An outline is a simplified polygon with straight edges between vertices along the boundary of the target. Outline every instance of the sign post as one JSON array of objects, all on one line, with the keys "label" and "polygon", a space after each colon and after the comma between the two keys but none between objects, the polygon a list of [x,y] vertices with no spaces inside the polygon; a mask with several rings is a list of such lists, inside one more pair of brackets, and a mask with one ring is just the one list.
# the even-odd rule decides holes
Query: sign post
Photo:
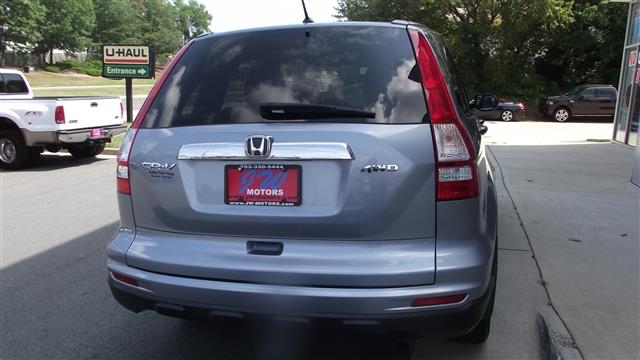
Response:
[{"label": "sign post", "polygon": [[155,74],[155,55],[153,47],[149,45],[137,46],[139,45],[102,45],[103,62],[102,69],[102,77],[109,78],[125,79],[127,122],[133,122],[132,83],[132,78],[154,78]]}]

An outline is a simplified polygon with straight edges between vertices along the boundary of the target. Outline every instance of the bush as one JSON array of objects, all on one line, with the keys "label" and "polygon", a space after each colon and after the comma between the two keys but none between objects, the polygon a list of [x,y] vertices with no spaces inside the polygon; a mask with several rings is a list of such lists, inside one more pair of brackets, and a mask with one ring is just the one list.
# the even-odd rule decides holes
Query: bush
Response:
[{"label": "bush", "polygon": [[60,73],[61,71],[60,67],[53,65],[48,65],[50,66],[46,66],[45,69],[47,71],[55,73]]},{"label": "bush", "polygon": [[75,60],[65,60],[65,61],[57,63],[54,65],[45,66],[45,70],[56,73],[60,73],[62,71],[66,71],[84,74],[92,76],[102,76],[102,64],[100,61],[96,60],[79,61]]},{"label": "bush", "polygon": [[92,76],[101,76],[102,72],[102,65],[100,61],[94,60],[81,61],[73,60],[66,60],[58,64],[60,66],[64,69],[67,70]]}]

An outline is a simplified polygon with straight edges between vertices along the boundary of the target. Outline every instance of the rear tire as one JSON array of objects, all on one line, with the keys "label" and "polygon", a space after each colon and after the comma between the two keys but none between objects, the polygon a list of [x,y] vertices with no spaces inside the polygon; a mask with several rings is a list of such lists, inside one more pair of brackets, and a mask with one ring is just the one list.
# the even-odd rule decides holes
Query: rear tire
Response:
[{"label": "rear tire", "polygon": [[510,110],[506,110],[504,111],[503,111],[500,117],[502,121],[507,122],[513,120],[514,116],[513,112]]},{"label": "rear tire", "polygon": [[105,148],[105,144],[88,144],[84,143],[82,144],[67,145],[67,149],[71,155],[77,158],[87,158],[94,157],[103,152]]},{"label": "rear tire", "polygon": [[570,110],[564,107],[560,107],[553,111],[553,118],[558,122],[565,122],[569,120],[571,116]]},{"label": "rear tire", "polygon": [[8,170],[15,170],[23,168],[29,165],[30,153],[30,149],[26,145],[22,136],[19,131],[9,130],[0,132],[0,168]]}]

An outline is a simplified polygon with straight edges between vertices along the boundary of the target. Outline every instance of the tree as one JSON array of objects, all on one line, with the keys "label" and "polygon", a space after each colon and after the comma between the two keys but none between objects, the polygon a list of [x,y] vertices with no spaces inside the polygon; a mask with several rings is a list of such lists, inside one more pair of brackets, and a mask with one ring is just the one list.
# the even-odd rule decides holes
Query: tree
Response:
[{"label": "tree", "polygon": [[156,52],[160,58],[164,57],[175,52],[180,48],[182,35],[176,24],[177,13],[173,6],[166,0],[137,0],[138,7],[139,21],[141,24],[141,41],[145,43],[154,45]]},{"label": "tree", "polygon": [[37,49],[42,53],[49,52],[49,62],[52,63],[53,59],[53,50],[57,48],[68,51],[75,51],[90,45],[91,41],[90,35],[95,25],[95,15],[92,0],[43,0],[42,2],[46,9],[45,15],[41,24],[42,38]]},{"label": "tree", "polygon": [[[550,87],[545,78],[536,71],[535,60],[554,51],[547,51],[553,43],[569,47],[566,32],[589,33],[591,28],[582,28],[585,19],[578,20],[580,25],[573,28],[566,27],[574,21],[576,8],[586,2],[596,4],[602,9],[609,5],[617,6],[601,0],[590,0],[579,2],[556,0],[533,0],[523,1],[489,0],[480,1],[474,0],[340,0],[337,10],[340,17],[352,20],[391,20],[395,18],[402,18],[423,23],[444,35],[454,56],[465,61],[458,61],[469,91],[490,91],[518,97],[535,97],[547,91]],[[601,74],[619,67],[621,44],[616,49],[611,51],[612,57],[618,59],[615,67],[616,60],[606,61],[607,65],[596,71]],[[603,24],[608,24],[607,37],[625,38],[617,26],[610,27],[612,19],[603,19]],[[621,20],[626,22],[626,16],[620,16]],[[549,41],[557,37],[557,42]]]},{"label": "tree", "polygon": [[204,6],[195,0],[191,0],[187,3],[185,3],[181,0],[176,0],[174,6],[177,12],[177,28],[181,31],[183,39],[183,43],[197,36],[209,31],[209,24],[212,18]]},{"label": "tree", "polygon": [[543,51],[536,59],[536,71],[551,88],[559,90],[567,90],[578,84],[593,83],[618,84],[621,59],[627,18],[628,4],[596,0],[587,0],[573,3],[571,19],[556,32],[551,34]]},{"label": "tree", "polygon": [[95,44],[135,44],[140,42],[142,37],[139,24],[137,10],[131,0],[93,0],[93,4],[96,16],[96,25],[93,31],[92,39]]},{"label": "tree", "polygon": [[0,65],[4,65],[6,47],[11,47],[14,51],[27,53],[32,51],[35,45],[41,38],[41,34],[39,30],[39,25],[44,15],[45,9],[37,0],[3,0],[0,4]]}]

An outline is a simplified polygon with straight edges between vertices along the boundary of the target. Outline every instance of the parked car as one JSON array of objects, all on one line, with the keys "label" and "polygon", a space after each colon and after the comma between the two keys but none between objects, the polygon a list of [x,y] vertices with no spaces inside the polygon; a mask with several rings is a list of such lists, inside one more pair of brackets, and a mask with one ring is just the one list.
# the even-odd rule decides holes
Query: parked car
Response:
[{"label": "parked car", "polygon": [[460,336],[466,341],[483,342],[488,336],[495,295],[497,256],[497,202],[493,176],[482,146],[485,128],[472,116],[460,77],[442,38],[422,25],[397,21],[390,23],[355,23],[311,24],[213,34],[194,39],[177,54],[151,92],[124,139],[117,160],[117,189],[122,228],[107,245],[108,281],[115,300],[134,313],[147,310],[178,317],[244,317],[264,315],[309,322],[321,319],[345,326],[357,325],[424,334]]},{"label": "parked car", "polygon": [[126,127],[123,123],[123,108],[119,97],[98,97],[94,96],[74,97],[33,97],[33,93],[28,81],[21,72],[9,69],[0,69],[0,168],[10,170],[22,168],[35,163],[44,149],[55,152],[65,147],[73,156],[83,158],[95,156],[103,151],[106,143],[114,136],[126,132]]},{"label": "parked car", "polygon": [[615,88],[611,85],[582,85],[563,95],[546,97],[541,99],[539,105],[539,112],[544,115],[549,116],[559,122],[564,122],[569,120],[573,117],[609,117],[613,118],[615,110],[617,94]]},{"label": "parked car", "polygon": [[506,122],[514,120],[521,120],[525,118],[526,105],[522,102],[510,101],[499,101],[495,95],[491,94],[477,94],[469,103],[472,108],[474,113],[480,118],[488,120],[501,120]]}]

